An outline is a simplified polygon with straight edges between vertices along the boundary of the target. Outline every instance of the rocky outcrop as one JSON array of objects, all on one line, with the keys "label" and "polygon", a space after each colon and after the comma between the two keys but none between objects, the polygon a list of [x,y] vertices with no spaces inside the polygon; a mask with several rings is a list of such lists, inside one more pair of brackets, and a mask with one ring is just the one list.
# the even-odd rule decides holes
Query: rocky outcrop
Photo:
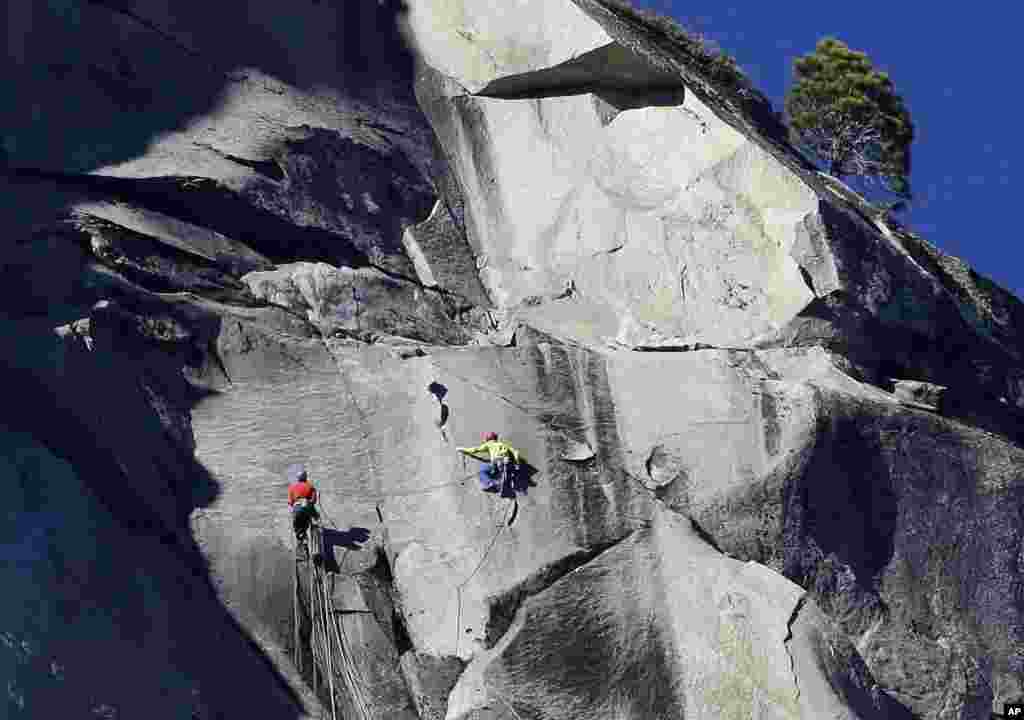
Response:
[{"label": "rocky outcrop", "polygon": [[[569,3],[562,10],[576,31],[566,36],[559,25],[533,22],[541,7],[526,8],[512,20],[471,2],[449,33],[464,39],[448,42],[446,33],[427,33],[446,3],[414,2],[410,20],[425,66],[419,92],[466,196],[468,235],[481,264],[481,277],[498,306],[528,306],[521,317],[544,328],[598,341],[609,338],[637,346],[656,339],[691,338],[722,344],[739,343],[768,328],[781,325],[814,297],[800,279],[798,264],[790,257],[806,217],[816,208],[811,190],[787,179],[783,170],[687,92],[676,74],[657,70],[612,40],[599,25]],[[558,296],[569,286],[572,300],[544,310],[530,309],[529,298]],[[545,182],[531,182],[542,167]]]},{"label": "rocky outcrop", "polygon": [[[935,275],[919,263],[925,246],[876,223],[847,189],[804,167],[793,150],[772,141],[738,108],[723,107],[702,83],[689,83],[684,48],[647,37],[655,30],[615,4],[589,0],[558,10],[577,30],[569,36],[536,19],[543,11],[530,5],[512,17],[483,4],[420,1],[413,3],[410,24],[426,69],[421,73],[419,95],[465,192],[467,231],[491,297],[500,306],[521,309],[520,318],[556,334],[628,345],[823,345],[846,354],[869,379],[911,373],[951,384],[967,376],[1016,406],[1020,401],[1016,341],[976,332],[960,305],[967,293],[944,271]],[[1002,308],[992,327],[1008,327],[1009,310]],[[540,310],[534,298],[567,298]],[[662,94],[639,102],[641,86]],[[959,342],[972,352],[946,352]],[[545,183],[530,181],[544,167]],[[433,31],[441,16],[448,30]]]},{"label": "rocky outcrop", "polygon": [[[727,559],[700,539],[685,519],[663,509],[656,512],[650,528],[639,531],[527,601],[501,644],[470,663],[452,694],[448,717],[699,717],[844,717],[846,703],[820,674],[821,648],[809,639],[828,626],[822,615],[803,609],[804,599],[800,588],[760,565]],[[793,634],[790,625],[799,617],[801,630]]]},{"label": "rocky outcrop", "polygon": [[[621,411],[624,441],[637,451],[629,464],[669,506],[690,515],[726,554],[767,564],[802,585],[854,643],[883,688],[917,714],[926,716],[937,707],[957,707],[973,717],[996,699],[1019,695],[1021,628],[1015,592],[1008,584],[1021,543],[1019,523],[1020,447],[934,414],[902,406],[894,397],[849,381],[823,353],[703,351],[683,354],[650,354],[617,367],[613,374],[614,397],[631,399],[644,412]],[[993,663],[987,671],[970,670],[967,686],[950,683],[949,674],[965,671],[959,652]],[[993,631],[968,633],[963,628],[984,626]]]},{"label": "rocky outcrop", "polygon": [[377,269],[337,267],[325,264],[297,263],[279,266],[276,270],[249,273],[241,279],[256,297],[305,315],[323,336],[347,336],[370,340],[386,335],[417,340],[425,343],[466,344],[474,337],[473,328],[480,334],[488,329],[484,315],[479,310],[453,295],[406,280],[391,277]]},{"label": "rocky outcrop", "polygon": [[[284,503],[286,466],[303,461],[320,492],[339,650],[335,703],[345,717],[390,718],[981,718],[1024,693],[1024,617],[1021,610],[1023,365],[1021,302],[891,220],[792,152],[768,103],[740,77],[715,70],[685,37],[616,0],[529,0],[504,7],[476,0],[284,5],[266,2],[169,9],[151,0],[39,3],[10,5],[11,46],[3,66],[16,98],[3,112],[0,218],[9,241],[0,255],[0,310],[10,394],[1,406],[3,474],[14,491],[3,553],[8,587],[0,660],[11,716],[316,717],[329,709],[328,684],[311,675],[309,577],[294,579],[296,551]],[[477,463],[454,450],[497,430],[526,458],[514,498],[479,491]]]}]

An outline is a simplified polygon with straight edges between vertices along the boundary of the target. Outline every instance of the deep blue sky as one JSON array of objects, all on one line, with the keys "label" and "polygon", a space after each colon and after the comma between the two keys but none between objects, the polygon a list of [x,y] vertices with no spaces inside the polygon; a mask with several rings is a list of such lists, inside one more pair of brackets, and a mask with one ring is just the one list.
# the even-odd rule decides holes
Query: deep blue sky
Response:
[{"label": "deep blue sky", "polygon": [[1018,193],[1024,161],[1024,117],[1021,112],[1024,83],[1019,74],[1021,46],[1019,12],[1002,0],[982,0],[968,5],[870,0],[843,2],[793,0],[783,3],[743,0],[634,0],[638,6],[671,16],[688,29],[703,33],[736,58],[749,77],[782,110],[784,93],[791,80],[793,58],[811,52],[820,36],[830,35],[867,54],[877,68],[887,71],[910,111],[915,125],[911,181],[915,196],[914,208],[900,219],[944,251],[959,257],[1024,300],[1024,251],[1016,211],[1024,202]]}]

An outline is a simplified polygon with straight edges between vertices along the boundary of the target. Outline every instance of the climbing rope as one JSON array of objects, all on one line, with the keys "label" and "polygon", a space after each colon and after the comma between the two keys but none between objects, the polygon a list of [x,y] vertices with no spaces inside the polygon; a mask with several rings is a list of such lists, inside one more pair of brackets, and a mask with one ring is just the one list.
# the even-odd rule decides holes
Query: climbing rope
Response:
[{"label": "climbing rope", "polygon": [[506,529],[508,525],[508,521],[511,510],[509,510],[493,536],[486,547],[479,561],[469,576],[456,586],[457,600],[456,655],[458,655],[461,639],[462,590],[476,575],[484,564],[502,531]]},{"label": "climbing rope", "polygon": [[[324,570],[323,563],[315,560],[323,557],[324,546],[321,526],[313,522],[309,529],[309,553],[306,559],[309,564],[309,613],[312,627],[310,639],[310,648],[313,658],[313,669],[314,692],[319,692],[319,678],[326,678],[330,700],[331,720],[338,720],[339,716],[337,699],[339,688],[335,684],[335,679],[340,679],[344,685],[347,695],[361,720],[371,720],[370,708],[343,623],[333,605],[333,594],[334,574]],[[299,588],[297,582],[295,597],[296,609],[295,618],[298,623]],[[298,562],[302,561],[297,557],[296,579],[298,577]],[[296,657],[301,657],[297,648]],[[328,580],[332,588],[328,590]]]},{"label": "climbing rope", "polygon": [[424,487],[413,490],[389,492],[390,493],[349,493],[348,496],[363,499],[384,499],[394,497],[405,497],[423,494],[427,494],[436,490],[463,483],[467,480],[475,476],[475,473],[471,473],[462,477],[439,484]]}]

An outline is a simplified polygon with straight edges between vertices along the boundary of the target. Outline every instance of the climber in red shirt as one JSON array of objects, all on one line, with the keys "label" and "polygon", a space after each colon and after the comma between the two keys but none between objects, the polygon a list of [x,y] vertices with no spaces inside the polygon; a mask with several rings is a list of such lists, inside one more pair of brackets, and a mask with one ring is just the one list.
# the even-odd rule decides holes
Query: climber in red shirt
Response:
[{"label": "climber in red shirt", "polygon": [[288,503],[292,510],[293,520],[293,527],[298,543],[304,543],[306,532],[313,519],[318,519],[319,515],[316,509],[317,498],[317,492],[314,486],[309,482],[306,470],[303,465],[299,464],[289,467],[287,473],[290,483],[288,489]]}]

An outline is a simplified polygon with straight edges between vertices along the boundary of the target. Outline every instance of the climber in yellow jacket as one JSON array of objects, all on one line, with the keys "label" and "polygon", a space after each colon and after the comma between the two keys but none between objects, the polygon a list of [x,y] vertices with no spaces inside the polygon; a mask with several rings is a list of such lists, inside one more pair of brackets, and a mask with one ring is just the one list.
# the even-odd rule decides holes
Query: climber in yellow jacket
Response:
[{"label": "climber in yellow jacket", "polygon": [[501,470],[505,469],[504,476],[506,487],[502,488],[502,495],[514,494],[513,484],[514,473],[521,460],[520,453],[511,445],[500,440],[495,432],[488,432],[483,435],[484,442],[479,446],[470,448],[458,446],[457,451],[483,460],[482,454],[487,456],[486,463],[479,473],[481,488],[486,491],[492,491],[497,490],[498,479],[502,476]]}]

